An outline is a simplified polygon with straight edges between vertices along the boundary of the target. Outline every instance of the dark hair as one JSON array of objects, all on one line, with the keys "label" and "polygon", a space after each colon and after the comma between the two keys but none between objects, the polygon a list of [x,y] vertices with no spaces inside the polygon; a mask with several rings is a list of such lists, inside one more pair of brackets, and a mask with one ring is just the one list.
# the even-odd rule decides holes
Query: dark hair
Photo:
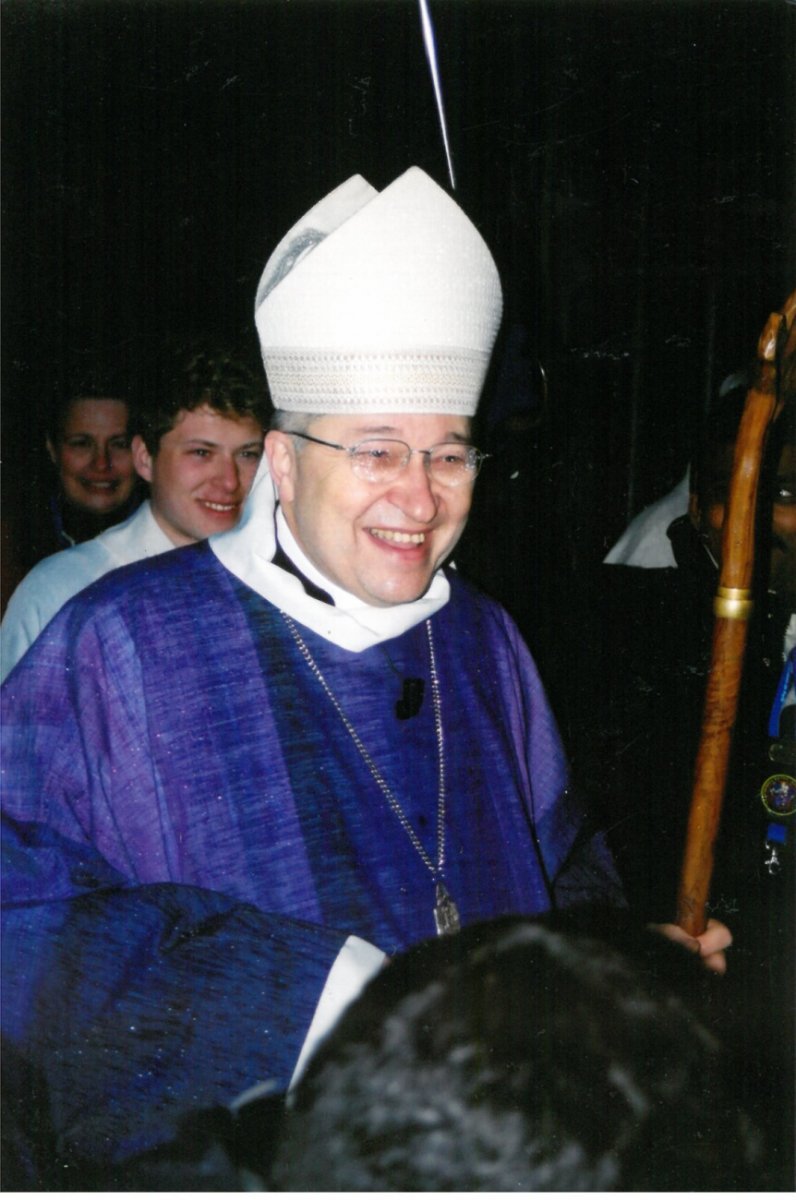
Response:
[{"label": "dark hair", "polygon": [[179,359],[175,370],[166,373],[155,390],[156,394],[141,405],[139,431],[151,455],[157,454],[161,438],[173,428],[180,412],[191,411],[206,405],[217,413],[234,418],[253,417],[264,430],[267,426],[270,409],[264,375],[258,375],[244,362],[225,350],[192,353]]},{"label": "dark hair", "polygon": [[715,483],[716,473],[724,467],[723,450],[735,442],[744,408],[748,384],[746,372],[737,372],[725,381],[726,390],[721,390],[705,416],[690,470],[689,482],[690,490],[696,495],[707,495]]},{"label": "dark hair", "polygon": [[55,445],[62,439],[64,427],[72,405],[78,401],[88,399],[110,399],[120,401],[128,406],[128,432],[135,432],[136,410],[130,396],[128,384],[117,373],[94,367],[87,370],[72,380],[66,390],[57,392],[48,408],[46,418],[45,435]]},{"label": "dark hair", "polygon": [[760,1139],[730,1093],[720,1044],[702,1021],[663,979],[692,980],[700,969],[683,949],[648,931],[629,934],[620,912],[607,915],[609,939],[593,936],[594,922],[568,928],[560,919],[501,918],[416,947],[393,960],[352,1005],[312,1061],[289,1106],[270,1184],[276,1190],[470,1191],[599,1190],[708,1190],[757,1186],[752,1172],[760,1156]]},{"label": "dark hair", "polygon": [[[723,477],[728,467],[727,448],[736,442],[752,376],[751,368],[748,372],[737,372],[725,382],[731,385],[724,388],[712,405],[704,421],[702,432],[690,469],[689,485],[692,492],[708,502],[714,494],[720,499],[725,499],[729,476]],[[764,462],[775,465],[781,452],[783,444],[793,439],[795,396],[786,376],[780,392],[783,409],[769,431]]]}]

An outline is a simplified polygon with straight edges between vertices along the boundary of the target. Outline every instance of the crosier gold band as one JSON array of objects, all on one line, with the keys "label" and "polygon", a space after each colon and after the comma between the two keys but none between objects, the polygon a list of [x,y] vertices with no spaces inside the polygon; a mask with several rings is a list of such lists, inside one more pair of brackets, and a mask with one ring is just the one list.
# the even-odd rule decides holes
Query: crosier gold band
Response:
[{"label": "crosier gold band", "polygon": [[749,620],[753,607],[752,594],[750,589],[738,588],[728,588],[719,586],[713,604],[713,612],[716,617],[738,620]]}]

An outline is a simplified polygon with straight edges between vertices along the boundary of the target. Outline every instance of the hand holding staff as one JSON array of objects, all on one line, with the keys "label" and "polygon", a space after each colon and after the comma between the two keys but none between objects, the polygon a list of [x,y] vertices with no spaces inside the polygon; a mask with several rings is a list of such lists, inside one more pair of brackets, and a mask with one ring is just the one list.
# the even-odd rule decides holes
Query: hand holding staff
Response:
[{"label": "hand holding staff", "polygon": [[727,511],[724,525],[720,579],[714,603],[715,620],[711,664],[704,709],[701,739],[696,763],[691,806],[677,902],[676,924],[694,937],[706,929],[706,906],[713,866],[713,849],[724,795],[733,726],[735,722],[749,615],[752,608],[751,588],[754,553],[755,512],[761,462],[768,428],[779,412],[786,387],[792,387],[796,363],[796,291],[788,299],[782,312],[771,314],[759,340],[757,368],[747,398],[737,438]]}]

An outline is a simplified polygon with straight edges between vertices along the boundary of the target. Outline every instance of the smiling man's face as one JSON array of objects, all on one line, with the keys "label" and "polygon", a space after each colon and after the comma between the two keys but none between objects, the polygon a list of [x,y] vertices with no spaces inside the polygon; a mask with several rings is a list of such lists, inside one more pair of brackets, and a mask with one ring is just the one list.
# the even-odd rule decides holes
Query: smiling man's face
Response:
[{"label": "smiling man's face", "polygon": [[180,412],[172,429],[161,437],[156,455],[151,455],[139,435],[132,440],[136,470],[150,485],[152,511],[157,522],[175,545],[186,545],[232,528],[237,522],[261,458],[264,436],[259,423],[251,416],[231,417],[204,405],[193,410]]},{"label": "smiling man's face", "polygon": [[[287,523],[303,552],[327,579],[371,605],[386,606],[413,601],[425,593],[437,568],[450,556],[465,526],[472,500],[472,482],[453,487],[438,484],[429,476],[423,455],[413,455],[403,472],[390,483],[371,483],[356,476],[346,453],[310,442],[296,443],[286,431],[268,433],[265,449]],[[368,438],[395,438],[416,449],[426,449],[446,441],[469,441],[471,423],[466,416],[402,414],[327,416],[316,419],[305,433],[347,447]]]}]

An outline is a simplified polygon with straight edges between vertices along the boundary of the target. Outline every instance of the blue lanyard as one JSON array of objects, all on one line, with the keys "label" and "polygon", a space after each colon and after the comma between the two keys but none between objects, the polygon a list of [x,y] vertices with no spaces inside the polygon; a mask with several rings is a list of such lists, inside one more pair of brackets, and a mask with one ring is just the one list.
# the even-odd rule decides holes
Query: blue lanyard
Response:
[{"label": "blue lanyard", "polygon": [[791,686],[796,687],[796,647],[794,647],[787,656],[777,687],[768,723],[768,736],[778,737],[780,729],[780,719],[782,710],[785,705],[785,700]]}]

